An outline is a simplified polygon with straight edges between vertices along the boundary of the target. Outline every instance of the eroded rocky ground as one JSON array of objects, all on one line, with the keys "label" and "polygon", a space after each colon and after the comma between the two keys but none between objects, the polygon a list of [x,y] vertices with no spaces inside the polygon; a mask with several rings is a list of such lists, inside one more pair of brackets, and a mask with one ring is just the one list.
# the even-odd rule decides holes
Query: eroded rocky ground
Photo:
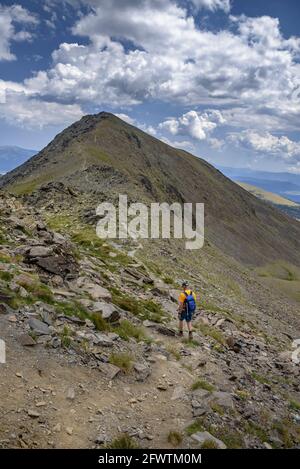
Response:
[{"label": "eroded rocky ground", "polygon": [[[248,272],[236,273],[241,286],[248,294],[248,301],[241,301],[240,291],[227,296],[222,289],[202,278],[201,284],[205,286],[205,299],[200,304],[195,320],[194,341],[177,338],[176,303],[179,270],[172,278],[142,262],[135,250],[140,246],[108,244],[98,240],[91,225],[83,225],[73,230],[66,222],[64,231],[56,218],[49,217],[47,211],[23,204],[19,199],[1,193],[0,210],[0,338],[6,341],[7,364],[1,364],[0,447],[32,448],[121,447],[133,445],[154,448],[185,447],[294,448],[300,445],[300,407],[299,366],[291,360],[292,340],[297,338],[298,306],[268,291]],[[197,286],[197,275],[191,272],[190,281]]]}]

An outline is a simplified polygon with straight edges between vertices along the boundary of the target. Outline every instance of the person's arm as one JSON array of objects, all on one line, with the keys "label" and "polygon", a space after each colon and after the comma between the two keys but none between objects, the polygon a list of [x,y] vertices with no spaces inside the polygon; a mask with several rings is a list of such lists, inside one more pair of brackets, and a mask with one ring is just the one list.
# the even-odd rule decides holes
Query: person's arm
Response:
[{"label": "person's arm", "polygon": [[181,293],[179,297],[179,301],[178,308],[177,307],[178,312],[182,312],[184,309],[184,304],[185,298],[183,293]]}]

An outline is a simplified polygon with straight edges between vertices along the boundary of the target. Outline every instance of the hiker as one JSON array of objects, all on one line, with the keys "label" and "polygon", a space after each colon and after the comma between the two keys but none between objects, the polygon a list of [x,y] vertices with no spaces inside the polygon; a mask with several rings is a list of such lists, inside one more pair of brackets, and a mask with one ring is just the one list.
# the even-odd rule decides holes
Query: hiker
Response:
[{"label": "hiker", "polygon": [[192,318],[196,308],[196,295],[189,288],[188,281],[183,281],[182,286],[183,290],[179,297],[178,317],[179,319],[179,336],[182,337],[183,335],[183,327],[184,321],[186,321],[189,334],[189,339],[193,339],[192,324]]}]

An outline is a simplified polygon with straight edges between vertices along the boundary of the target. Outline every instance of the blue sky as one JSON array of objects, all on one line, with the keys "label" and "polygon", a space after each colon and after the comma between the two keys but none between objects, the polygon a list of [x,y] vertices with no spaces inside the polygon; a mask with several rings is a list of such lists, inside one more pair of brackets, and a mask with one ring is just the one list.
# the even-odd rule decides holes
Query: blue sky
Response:
[{"label": "blue sky", "polygon": [[78,0],[12,1],[0,0],[0,144],[39,149],[46,145],[58,132],[85,114],[107,110],[163,140],[203,157],[214,164],[272,170],[286,170],[300,173],[300,33],[299,28],[300,2],[296,0],[250,0]]}]

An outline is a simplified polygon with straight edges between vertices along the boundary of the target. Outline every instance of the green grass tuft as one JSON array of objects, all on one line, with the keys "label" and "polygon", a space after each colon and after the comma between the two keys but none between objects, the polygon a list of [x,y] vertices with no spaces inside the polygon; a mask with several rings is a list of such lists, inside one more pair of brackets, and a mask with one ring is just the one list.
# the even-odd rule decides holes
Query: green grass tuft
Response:
[{"label": "green grass tuft", "polygon": [[[292,433],[293,429],[293,425],[289,419],[286,418],[281,421],[274,423],[272,428],[277,432],[284,445],[285,448],[292,448],[293,446],[293,438]],[[298,441],[299,439],[299,428],[298,430]]]},{"label": "green grass tuft", "polygon": [[268,378],[259,374],[255,372],[253,372],[252,375],[253,378],[258,382],[262,384],[270,384],[270,382]]},{"label": "green grass tuft", "polygon": [[224,410],[218,403],[214,402],[213,401],[210,405],[210,406],[213,411],[214,412],[222,416],[224,415]]},{"label": "green grass tuft", "polygon": [[12,262],[12,258],[9,255],[2,252],[0,252],[0,262],[4,263],[8,263]]},{"label": "green grass tuft", "polygon": [[300,402],[294,400],[290,400],[289,404],[291,409],[295,411],[300,411]]},{"label": "green grass tuft", "polygon": [[13,279],[13,275],[10,273],[6,271],[0,271],[0,279],[6,282],[9,282]]},{"label": "green grass tuft", "polygon": [[131,354],[127,353],[112,353],[109,358],[109,362],[114,365],[121,369],[124,373],[128,373],[132,370],[133,364],[133,358]]},{"label": "green grass tuft", "polygon": [[211,337],[213,339],[220,344],[223,345],[226,343],[225,338],[222,332],[218,329],[212,326],[199,322],[196,327],[205,336]]},{"label": "green grass tuft", "polygon": [[167,344],[165,348],[166,348],[167,352],[174,356],[177,361],[178,361],[182,358],[180,352],[177,347],[177,345],[173,344],[169,343],[171,344]]},{"label": "green grass tuft", "polygon": [[163,282],[168,285],[173,285],[174,283],[174,282],[173,278],[169,276],[166,276],[162,278]]},{"label": "green grass tuft", "polygon": [[92,313],[89,317],[89,318],[93,323],[98,331],[110,331],[111,329],[110,325],[103,319],[102,315],[98,313]]},{"label": "green grass tuft", "polygon": [[237,389],[236,394],[241,400],[245,400],[249,399],[250,395],[250,393],[248,391],[244,390],[238,390]]},{"label": "green grass tuft", "polygon": [[65,325],[62,332],[60,334],[61,343],[64,348],[69,348],[71,344],[72,340],[71,339],[71,334],[72,336],[70,329]]},{"label": "green grass tuft", "polygon": [[206,390],[210,392],[213,392],[215,388],[213,388],[215,387],[206,381],[204,380],[196,380],[191,387],[192,391],[193,390],[201,389]]},{"label": "green grass tuft", "polygon": [[127,434],[123,434],[111,441],[109,444],[105,445],[105,448],[110,449],[137,449],[138,447],[137,443]]},{"label": "green grass tuft", "polygon": [[216,442],[212,440],[208,439],[204,441],[201,445],[201,449],[218,449],[218,446]]},{"label": "green grass tuft", "polygon": [[142,341],[146,339],[146,335],[143,329],[140,327],[132,323],[131,321],[127,320],[123,320],[118,327],[116,327],[115,331],[122,339],[127,341],[131,338],[135,338],[138,342]]},{"label": "green grass tuft", "polygon": [[256,437],[262,442],[268,442],[269,438],[267,431],[264,428],[252,421],[248,421],[245,426],[245,432],[251,435]]},{"label": "green grass tuft", "polygon": [[182,341],[186,346],[194,348],[199,347],[201,345],[200,342],[195,339],[184,338]]},{"label": "green grass tuft", "polygon": [[181,433],[177,431],[170,431],[168,435],[168,441],[171,445],[175,447],[179,446],[182,442],[183,438]]},{"label": "green grass tuft", "polygon": [[204,429],[202,421],[199,419],[198,419],[193,422],[193,423],[186,427],[185,431],[189,436],[195,433],[202,431],[204,431]]},{"label": "green grass tuft", "polygon": [[79,318],[83,320],[88,319],[92,321],[96,329],[100,331],[110,331],[111,329],[110,325],[107,323],[99,313],[91,313],[82,305],[78,302],[55,302],[55,307],[58,314],[62,314],[66,316],[74,316]]},{"label": "green grass tuft", "polygon": [[154,322],[161,323],[165,321],[168,317],[160,305],[156,303],[152,300],[146,300],[138,299],[122,293],[118,290],[113,288],[111,289],[112,297],[112,302],[118,306],[122,309],[131,313],[142,320],[150,320]]}]

